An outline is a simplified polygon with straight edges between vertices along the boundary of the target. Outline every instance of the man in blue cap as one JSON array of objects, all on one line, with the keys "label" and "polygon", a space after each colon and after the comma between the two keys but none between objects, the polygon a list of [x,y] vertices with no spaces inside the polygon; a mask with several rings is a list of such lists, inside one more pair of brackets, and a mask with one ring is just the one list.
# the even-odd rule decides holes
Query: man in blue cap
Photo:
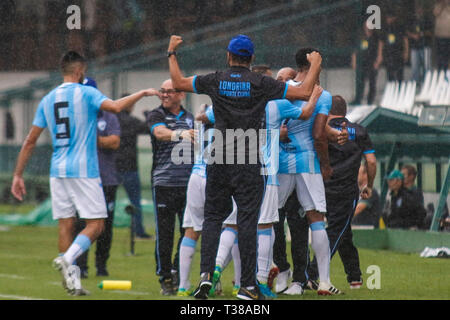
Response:
[{"label": "man in blue cap", "polygon": [[404,187],[403,182],[404,176],[400,170],[393,170],[387,177],[388,188],[389,188],[391,197],[390,204],[387,209],[387,227],[391,228],[410,229],[418,229],[422,224],[426,215],[426,211],[421,203],[415,199],[413,193]]},{"label": "man in blue cap", "polygon": [[[238,210],[237,223],[239,231],[238,239],[242,261],[241,289],[236,297],[246,300],[264,299],[256,283],[256,255],[258,216],[265,189],[265,183],[259,159],[252,162],[252,156],[258,154],[258,143],[245,143],[250,131],[256,132],[266,127],[263,121],[267,101],[286,98],[296,100],[309,100],[320,73],[321,57],[316,51],[307,56],[312,66],[302,85],[296,87],[277,81],[270,77],[253,72],[249,68],[254,56],[254,47],[250,38],[242,34],[231,39],[227,48],[227,61],[230,67],[225,71],[184,78],[179,67],[176,56],[176,50],[183,40],[180,36],[172,35],[168,49],[169,67],[174,89],[208,95],[214,104],[215,126],[216,132],[223,137],[223,145],[215,149],[214,161],[209,161],[207,169],[206,196],[201,253],[201,280],[194,294],[195,298],[206,299],[211,287],[222,223],[232,210],[232,196],[236,202]],[[235,158],[239,160],[236,165]]]}]

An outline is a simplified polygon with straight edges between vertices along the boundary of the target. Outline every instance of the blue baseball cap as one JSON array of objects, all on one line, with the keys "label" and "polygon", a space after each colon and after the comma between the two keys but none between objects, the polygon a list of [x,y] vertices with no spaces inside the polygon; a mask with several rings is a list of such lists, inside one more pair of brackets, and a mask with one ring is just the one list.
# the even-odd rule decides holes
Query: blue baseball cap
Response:
[{"label": "blue baseball cap", "polygon": [[234,37],[233,37],[229,43],[227,50],[232,53],[236,55],[248,57],[252,56],[254,52],[254,48],[253,44],[251,40],[248,36],[244,35],[238,35]]},{"label": "blue baseball cap", "polygon": [[402,171],[397,170],[393,170],[386,178],[387,180],[398,179],[403,180],[404,176],[401,172]]},{"label": "blue baseball cap", "polygon": [[83,85],[91,86],[92,87],[97,88],[97,84],[95,80],[91,78],[87,77],[86,77],[83,82]]}]

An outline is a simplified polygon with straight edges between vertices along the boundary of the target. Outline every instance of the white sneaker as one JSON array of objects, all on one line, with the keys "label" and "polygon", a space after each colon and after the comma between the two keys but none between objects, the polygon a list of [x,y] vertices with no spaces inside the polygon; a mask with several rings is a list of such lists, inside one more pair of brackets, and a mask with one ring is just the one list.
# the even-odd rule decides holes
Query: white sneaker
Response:
[{"label": "white sneaker", "polygon": [[76,296],[79,296],[90,295],[89,291],[82,288],[80,274],[80,269],[77,265],[72,265],[68,267],[67,272],[70,279],[71,284],[72,284],[74,289],[70,291],[69,290],[69,294]]},{"label": "white sneaker", "polygon": [[287,290],[283,292],[283,294],[290,295],[302,295],[304,291],[300,283],[298,282],[292,282],[288,289]]},{"label": "white sneaker", "polygon": [[318,295],[336,295],[343,294],[343,292],[342,292],[336,288],[330,283],[320,281],[318,289],[317,291]]},{"label": "white sneaker", "polygon": [[290,269],[287,270],[279,273],[276,280],[275,291],[277,293],[281,293],[285,291],[288,287],[288,282],[292,275],[292,273]]},{"label": "white sneaker", "polygon": [[55,269],[61,273],[62,277],[62,284],[63,288],[69,292],[73,290],[74,290],[73,282],[70,278],[68,274],[68,271],[69,265],[63,257],[64,256],[59,256],[53,260],[53,265],[54,269]]}]

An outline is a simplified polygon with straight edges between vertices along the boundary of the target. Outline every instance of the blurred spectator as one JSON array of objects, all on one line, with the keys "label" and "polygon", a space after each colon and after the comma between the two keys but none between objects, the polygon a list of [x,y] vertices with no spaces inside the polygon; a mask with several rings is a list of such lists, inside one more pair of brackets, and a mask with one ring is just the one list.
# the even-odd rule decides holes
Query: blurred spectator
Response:
[{"label": "blurred spectator", "polygon": [[407,31],[411,52],[411,58],[412,78],[417,84],[421,84],[424,80],[425,72],[431,68],[431,52],[433,29],[433,23],[432,19],[424,14],[424,10],[423,6],[418,6],[416,9],[416,13],[414,21],[411,25],[410,29]]},{"label": "blurred spectator", "polygon": [[265,65],[255,65],[251,67],[251,71],[254,72],[269,76],[270,77],[274,76],[273,75],[273,73],[270,67],[271,66]]},{"label": "blurred spectator", "polygon": [[387,76],[389,81],[403,81],[403,76],[404,64],[408,61],[409,49],[408,39],[403,25],[398,20],[397,14],[389,10],[386,15],[386,22],[382,28],[383,56],[384,65],[386,66]]},{"label": "blurred spectator", "polygon": [[356,91],[354,100],[352,104],[360,105],[364,94],[366,80],[369,80],[369,91],[367,99],[367,104],[372,105],[376,96],[376,84],[378,69],[382,62],[383,58],[382,54],[383,50],[383,44],[377,32],[368,28],[365,20],[361,32],[357,41],[356,48],[352,55],[352,67],[356,72]]},{"label": "blurred spectator", "polygon": [[[359,199],[354,215],[352,222],[352,225],[366,225],[372,226],[375,228],[379,228],[379,220],[381,215],[380,200],[379,194],[375,188],[373,188],[371,197],[367,199]],[[366,166],[361,164],[358,175],[358,183],[360,190],[362,187],[367,185],[367,179],[368,181]]]},{"label": "blurred spectator", "polygon": [[[116,165],[120,184],[122,184],[126,192],[131,203],[136,209],[132,228],[138,238],[147,239],[151,239],[150,235],[146,233],[143,225],[141,201],[141,185],[138,172],[137,153],[137,136],[140,134],[150,134],[150,130],[145,122],[131,115],[134,105],[127,109],[121,112],[117,115],[121,129],[121,143],[117,152]],[[125,94],[121,96],[124,97],[129,94]]]},{"label": "blurred spectator", "polygon": [[415,199],[412,193],[405,188],[403,184],[404,175],[398,170],[393,170],[387,177],[388,186],[390,191],[390,204],[386,209],[387,211],[383,213],[388,228],[411,229],[416,229],[422,227],[426,212],[422,204]]},{"label": "blurred spectator", "polygon": [[403,179],[404,187],[407,189],[414,195],[415,199],[421,203],[423,206],[424,204],[424,199],[422,190],[418,189],[416,185],[415,184],[416,177],[417,175],[417,171],[415,167],[411,165],[403,165],[401,169],[401,171],[404,176],[404,181]]},{"label": "blurred spectator", "polygon": [[433,13],[435,17],[435,28],[434,32],[436,44],[436,48],[437,68],[440,70],[448,70],[448,63],[450,52],[450,0],[438,0],[434,7]]}]

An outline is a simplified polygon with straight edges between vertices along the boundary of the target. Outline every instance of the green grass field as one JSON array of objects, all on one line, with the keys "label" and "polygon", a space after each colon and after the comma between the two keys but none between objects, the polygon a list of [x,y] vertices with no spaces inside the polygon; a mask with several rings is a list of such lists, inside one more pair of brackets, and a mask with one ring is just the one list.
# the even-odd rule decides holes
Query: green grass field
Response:
[{"label": "green grass field", "polygon": [[[192,298],[164,297],[160,295],[158,279],[155,274],[154,251],[154,240],[136,242],[136,256],[127,256],[129,249],[129,230],[123,228],[114,230],[113,246],[108,266],[111,280],[131,280],[133,284],[131,291],[103,291],[96,286],[103,278],[96,278],[93,249],[89,256],[90,273],[89,278],[83,281],[83,286],[92,292],[90,297],[72,297],[67,295],[60,285],[60,274],[51,268],[51,262],[57,254],[57,227],[1,227],[0,232],[0,299],[37,299],[100,300],[147,300],[170,299],[194,299]],[[366,273],[368,265],[378,265],[381,271],[381,288],[369,290],[365,284],[360,290],[350,290],[347,285],[341,262],[338,256],[333,259],[331,267],[331,275],[333,284],[344,291],[346,295],[330,297],[318,297],[314,292],[308,291],[302,296],[295,297],[279,295],[279,299],[367,299],[371,300],[398,299],[450,299],[450,279],[449,275],[450,259],[421,259],[418,254],[404,254],[386,251],[360,249],[361,267],[365,281],[370,275]],[[216,299],[233,299],[231,293],[233,272],[232,263],[224,272],[222,280],[224,295]],[[194,286],[199,278],[199,245],[191,273],[191,281]]]}]

